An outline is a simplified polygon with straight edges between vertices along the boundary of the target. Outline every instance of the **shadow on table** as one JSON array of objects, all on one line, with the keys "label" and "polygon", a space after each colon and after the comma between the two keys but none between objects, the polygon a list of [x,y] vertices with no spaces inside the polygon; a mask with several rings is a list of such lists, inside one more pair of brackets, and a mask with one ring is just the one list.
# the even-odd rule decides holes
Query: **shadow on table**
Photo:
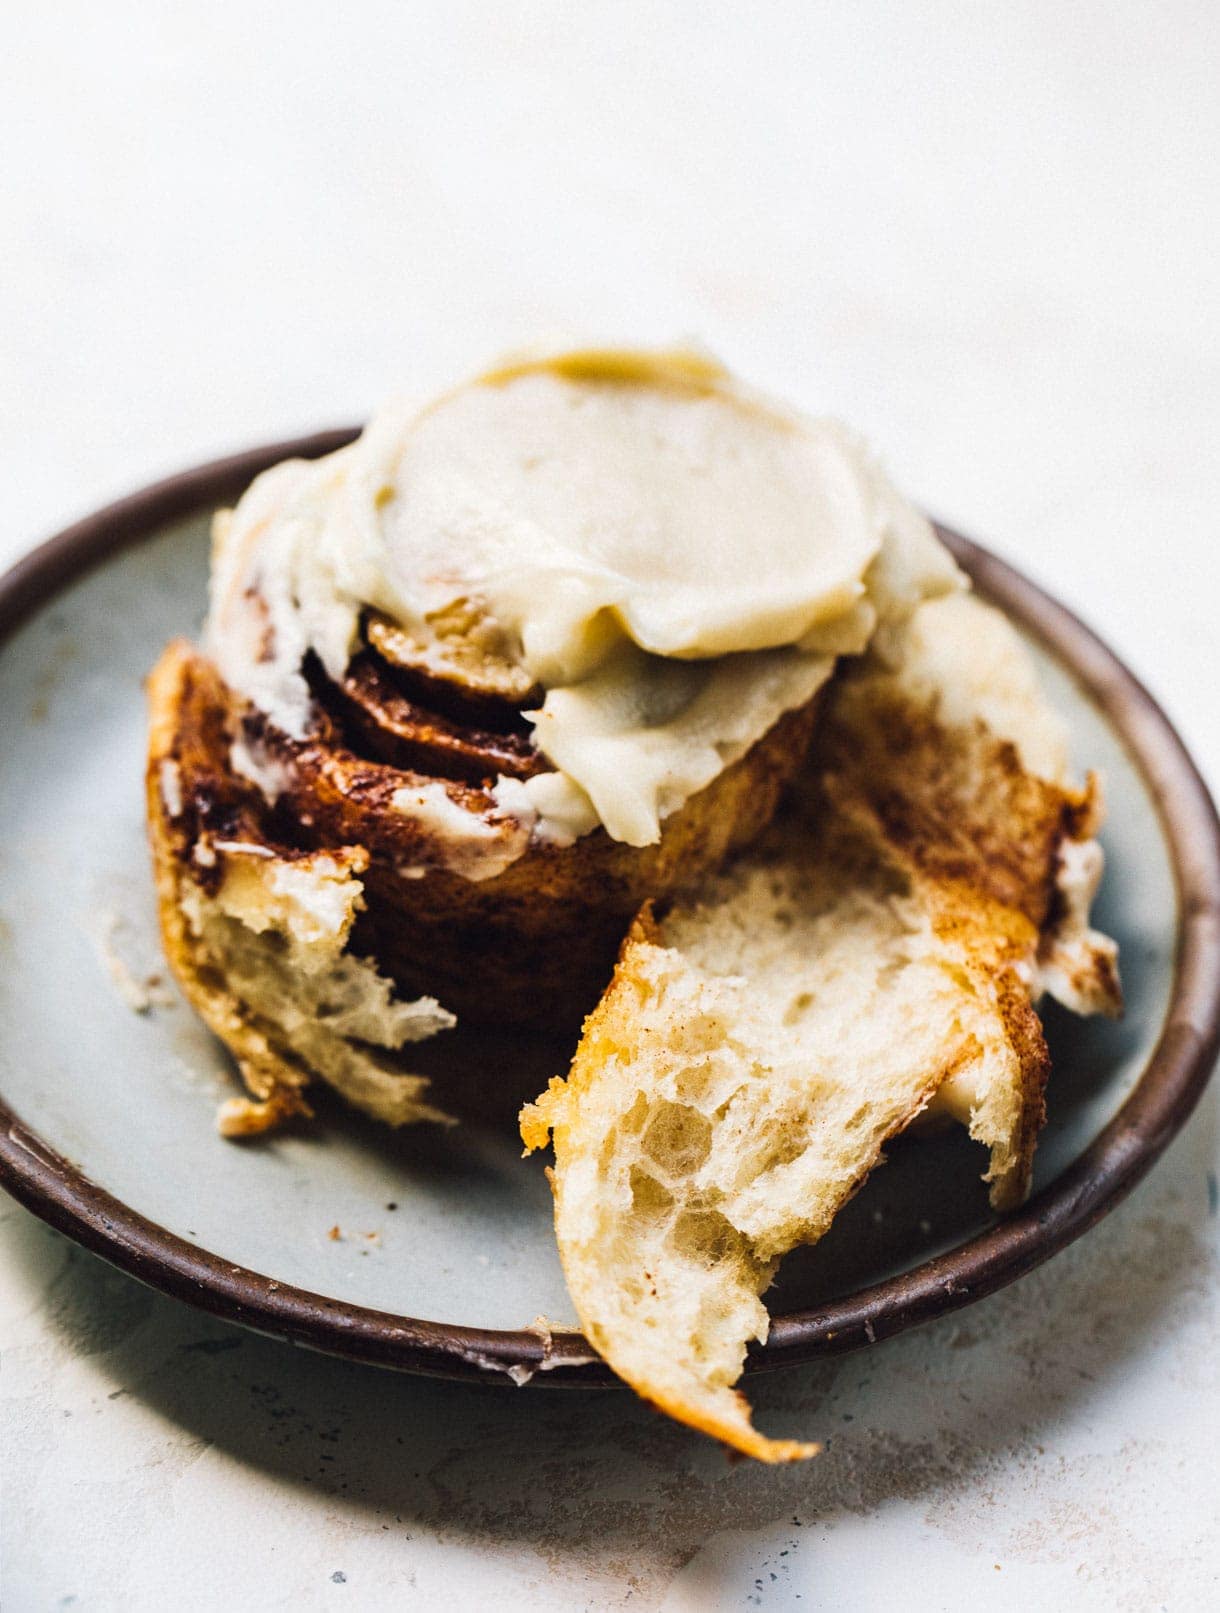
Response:
[{"label": "shadow on table", "polygon": [[718,1448],[654,1415],[626,1392],[470,1386],[396,1376],[287,1347],[208,1318],[150,1292],[77,1249],[48,1288],[47,1267],[66,1247],[26,1215],[10,1217],[0,1233],[0,1257],[16,1266],[67,1347],[95,1356],[115,1385],[108,1398],[136,1397],[193,1437],[345,1512],[357,1528],[428,1531],[487,1544],[514,1541],[539,1553],[556,1574],[634,1576],[656,1588],[718,1531],[777,1523],[798,1527],[843,1510],[863,1513],[890,1499],[964,1493],[1010,1463],[1031,1458],[1067,1412],[1088,1401],[1129,1360],[1169,1337],[1197,1301],[1220,1094],[1213,1093],[1148,1185],[1089,1236],[1014,1287],[968,1310],[855,1356],[749,1381],[760,1424],[768,1431],[824,1439],[825,1453],[813,1462],[776,1470],[729,1461]]}]

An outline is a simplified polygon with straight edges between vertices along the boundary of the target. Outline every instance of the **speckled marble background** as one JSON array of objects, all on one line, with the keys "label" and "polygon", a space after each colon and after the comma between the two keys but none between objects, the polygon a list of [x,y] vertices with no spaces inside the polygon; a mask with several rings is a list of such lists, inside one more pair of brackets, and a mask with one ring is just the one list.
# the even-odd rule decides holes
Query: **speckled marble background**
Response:
[{"label": "speckled marble background", "polygon": [[[1220,317],[1217,312],[1220,13],[1204,2],[993,6],[935,3],[827,6],[352,4],[142,6],[119,0],[0,13],[0,150],[0,561],[130,486],[227,449],[364,414],[388,392],[429,386],[516,341],[555,331],[663,338],[695,332],[759,383],[860,424],[913,495],[1007,554],[1085,613],[1154,687],[1215,783],[1220,777],[1215,603],[1220,594]],[[851,1359],[757,1382],[763,1424],[820,1431],[829,1449],[817,1463],[776,1473],[739,1465],[618,1395],[541,1394],[401,1380],[304,1354],[204,1319],[133,1284],[0,1200],[0,1599],[6,1612],[248,1609],[710,1609],[1206,1608],[1220,1595],[1217,1471],[1217,1090],[1147,1183],[1087,1239],[1013,1289],[955,1318]]]}]

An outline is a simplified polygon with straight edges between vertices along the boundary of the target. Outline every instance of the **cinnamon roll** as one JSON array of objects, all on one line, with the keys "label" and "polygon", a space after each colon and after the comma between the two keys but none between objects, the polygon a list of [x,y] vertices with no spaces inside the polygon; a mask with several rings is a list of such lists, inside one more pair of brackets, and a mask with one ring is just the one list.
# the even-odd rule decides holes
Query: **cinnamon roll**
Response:
[{"label": "cinnamon roll", "polygon": [[961,584],[949,555],[847,432],[754,397],[699,354],[586,352],[504,366],[422,408],[392,407],[351,446],[314,463],[291,461],[264,474],[215,526],[211,609],[202,646],[171,644],[152,676],[148,811],[167,955],[188,997],[236,1057],[251,1097],[226,1106],[222,1130],[252,1131],[307,1109],[306,1087],[320,1077],[358,1107],[390,1123],[443,1116],[444,1098],[412,1070],[411,1045],[455,1023],[576,1028],[611,975],[617,950],[637,910],[698,882],[764,829],[811,743],[821,696],[839,661],[879,642],[922,601]]}]

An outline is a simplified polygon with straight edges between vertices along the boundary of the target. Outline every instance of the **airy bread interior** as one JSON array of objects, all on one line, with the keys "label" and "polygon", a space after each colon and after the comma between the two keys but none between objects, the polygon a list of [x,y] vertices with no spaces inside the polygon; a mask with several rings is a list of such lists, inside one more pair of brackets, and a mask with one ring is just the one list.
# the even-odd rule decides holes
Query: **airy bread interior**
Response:
[{"label": "airy bread interior", "polygon": [[553,1141],[556,1228],[565,1274],[585,1334],[626,1382],[664,1410],[763,1461],[809,1456],[816,1446],[757,1434],[744,1398],[734,1391],[749,1340],[767,1336],[764,1294],[785,1251],[817,1239],[881,1157],[882,1147],[944,1091],[991,1156],[987,1176],[997,1208],[1019,1202],[1027,1190],[1049,1059],[1033,1001],[1042,980],[1039,961],[1069,926],[1076,961],[1073,1007],[1117,1010],[1114,948],[1061,899],[1060,870],[1074,847],[1088,846],[1099,815],[1095,788],[1065,785],[1066,746],[1018,639],[1001,616],[967,596],[924,606],[909,627],[836,687],[797,793],[756,846],[660,920],[645,912],[624,946],[612,985],[588,1021],[570,1072],[521,1115],[528,1149]]}]

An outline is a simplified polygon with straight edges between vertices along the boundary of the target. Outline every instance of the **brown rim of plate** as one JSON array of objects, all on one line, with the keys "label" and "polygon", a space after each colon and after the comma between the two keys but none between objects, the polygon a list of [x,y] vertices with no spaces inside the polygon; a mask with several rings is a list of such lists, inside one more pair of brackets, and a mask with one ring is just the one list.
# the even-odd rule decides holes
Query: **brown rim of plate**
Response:
[{"label": "brown rim of plate", "polygon": [[[750,1351],[748,1372],[794,1364],[870,1344],[992,1293],[1042,1262],[1094,1225],[1140,1180],[1191,1113],[1209,1077],[1220,1043],[1220,824],[1204,783],[1170,723],[1141,684],[1079,619],[1008,565],[964,537],[940,527],[942,535],[982,593],[1018,621],[1062,663],[1113,724],[1150,790],[1168,842],[1178,894],[1177,952],[1171,998],[1161,1035],[1139,1082],[1120,1110],[1073,1165],[1019,1209],[951,1251],[824,1306],[774,1317],[767,1343]],[[488,1330],[406,1318],[320,1296],[232,1264],[182,1239],[124,1206],[31,1132],[0,1099],[0,1185],[46,1222],[141,1281],[209,1313],[289,1341],[366,1363],[452,1378],[594,1386],[617,1382],[578,1333]],[[353,440],[355,430],[338,429],[255,449],[181,473],[99,511],[46,542],[0,579],[0,644],[32,613],[95,565],[183,516],[233,500],[257,473],[287,457],[315,458]]]}]

